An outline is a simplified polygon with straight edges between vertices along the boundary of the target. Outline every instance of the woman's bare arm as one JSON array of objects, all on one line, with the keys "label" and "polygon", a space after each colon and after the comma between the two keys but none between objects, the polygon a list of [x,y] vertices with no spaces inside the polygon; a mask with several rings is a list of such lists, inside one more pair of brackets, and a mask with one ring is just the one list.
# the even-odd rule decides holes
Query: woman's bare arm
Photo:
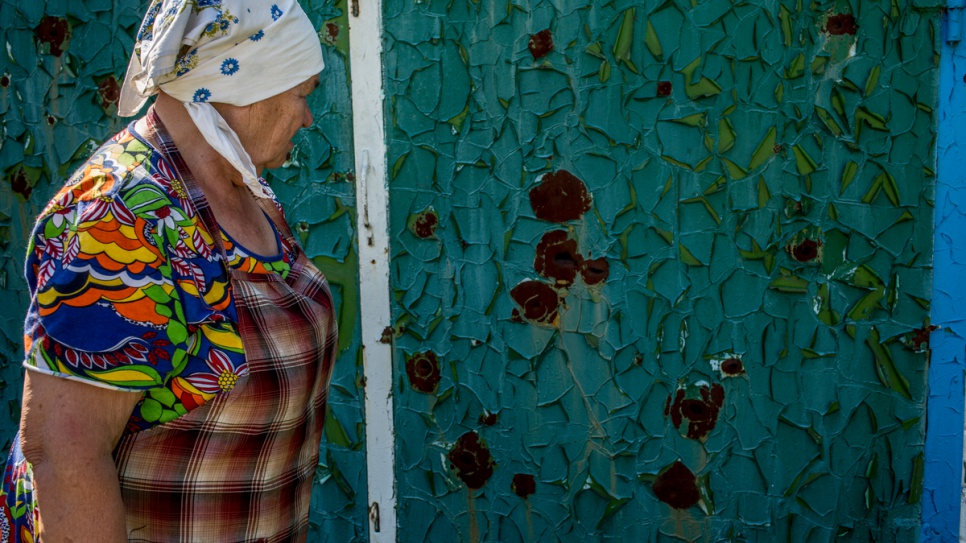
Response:
[{"label": "woman's bare arm", "polygon": [[27,370],[25,376],[21,436],[22,452],[33,468],[35,493],[41,517],[39,529],[43,543],[57,543],[93,541],[104,542],[127,542],[124,512],[112,451],[120,437],[133,409],[141,397],[141,393],[111,390]]}]

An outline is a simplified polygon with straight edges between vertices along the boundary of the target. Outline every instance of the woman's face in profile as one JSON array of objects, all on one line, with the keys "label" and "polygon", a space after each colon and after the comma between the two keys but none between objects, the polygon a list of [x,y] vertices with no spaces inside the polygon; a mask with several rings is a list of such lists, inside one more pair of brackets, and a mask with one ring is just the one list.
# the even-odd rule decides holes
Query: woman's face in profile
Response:
[{"label": "woman's face in profile", "polygon": [[259,174],[266,168],[276,168],[284,164],[293,148],[292,139],[300,129],[312,126],[314,119],[307,101],[308,96],[319,86],[319,77],[316,75],[287,91],[242,108],[229,107],[222,115],[237,134],[242,144],[250,156]]}]

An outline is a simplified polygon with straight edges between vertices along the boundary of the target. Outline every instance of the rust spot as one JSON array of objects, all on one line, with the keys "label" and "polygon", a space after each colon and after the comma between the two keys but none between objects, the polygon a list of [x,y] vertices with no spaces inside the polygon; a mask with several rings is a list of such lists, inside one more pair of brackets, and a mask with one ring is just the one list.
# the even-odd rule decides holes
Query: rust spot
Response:
[{"label": "rust spot", "polygon": [[12,191],[25,199],[23,200],[29,200],[32,193],[32,187],[26,174],[25,170],[21,166],[9,177]]},{"label": "rust spot", "polygon": [[449,453],[448,458],[451,464],[451,468],[455,471],[457,476],[471,489],[480,489],[492,475],[496,465],[485,442],[481,441],[477,433],[471,431],[461,436],[453,448]]},{"label": "rust spot", "polygon": [[438,213],[431,207],[423,211],[410,217],[408,227],[417,237],[424,239],[435,237],[435,232],[439,222]]},{"label": "rust spot", "polygon": [[339,37],[340,31],[339,25],[331,21],[324,24],[321,34],[322,41],[329,45],[335,45]]},{"label": "rust spot", "polygon": [[672,83],[669,81],[660,81],[657,85],[657,97],[665,97],[670,95],[672,90]]},{"label": "rust spot", "polygon": [[109,110],[117,108],[120,96],[120,85],[116,77],[112,75],[101,80],[98,84],[98,91],[101,101],[100,105],[103,110]]},{"label": "rust spot", "polygon": [[555,230],[544,234],[537,246],[534,267],[538,274],[546,278],[555,280],[557,285],[568,285],[572,284],[577,274],[578,269],[582,268],[583,259],[577,250],[576,240],[569,239],[567,231]]},{"label": "rust spot", "polygon": [[543,57],[553,50],[554,50],[554,45],[551,31],[549,29],[545,29],[530,36],[528,47],[532,55],[535,60]]},{"label": "rust spot", "polygon": [[785,149],[784,145],[780,144],[775,144],[773,147],[773,153],[777,155],[778,154],[784,153]]},{"label": "rust spot", "polygon": [[680,461],[675,461],[672,465],[664,469],[657,477],[652,485],[652,489],[658,499],[677,509],[687,509],[697,504],[701,498],[695,475]]},{"label": "rust spot", "polygon": [[478,419],[479,424],[487,426],[493,426],[497,424],[498,420],[498,414],[485,412],[481,413]]},{"label": "rust spot", "polygon": [[383,331],[380,338],[380,343],[387,344],[391,344],[394,334],[394,329],[390,326],[386,326]]},{"label": "rust spot", "polygon": [[939,327],[935,325],[927,325],[919,329],[915,329],[909,334],[907,343],[910,348],[916,352],[925,352],[929,350],[929,345],[931,332],[939,329]]},{"label": "rust spot", "polygon": [[66,19],[46,15],[35,29],[35,36],[40,42],[49,46],[50,54],[59,58],[67,48],[71,34],[69,24]]},{"label": "rust spot", "polygon": [[683,388],[678,388],[674,395],[673,403],[669,395],[665,405],[665,415],[670,416],[674,426],[680,429],[684,419],[688,421],[686,436],[691,439],[703,439],[715,428],[719,412],[724,400],[724,388],[719,384],[715,384],[710,387],[706,385],[697,386],[697,396],[690,390]]},{"label": "rust spot", "polygon": [[609,264],[605,258],[599,258],[584,261],[580,271],[585,283],[589,285],[597,284],[606,280],[609,275]]},{"label": "rust spot", "polygon": [[843,14],[829,15],[826,20],[823,31],[831,35],[855,35],[858,28],[854,16],[848,13]]},{"label": "rust spot", "polygon": [[[643,363],[644,358],[642,354],[640,353],[636,353],[634,359],[634,364],[639,365]],[[667,406],[666,409],[667,411]]]},{"label": "rust spot", "polygon": [[745,374],[745,370],[742,361],[736,357],[725,359],[721,364],[721,371],[724,376],[736,376]]},{"label": "rust spot", "polygon": [[582,214],[590,209],[591,199],[586,187],[582,181],[566,170],[559,171],[545,174],[540,178],[537,186],[530,190],[529,195],[532,207],[537,217],[543,220],[560,223],[581,218]]},{"label": "rust spot", "polygon": [[[511,290],[511,296],[523,311],[522,317],[531,322],[555,327],[558,315],[559,294],[548,285],[539,281],[529,280],[519,284]],[[519,311],[515,310],[514,317],[520,317]]]},{"label": "rust spot", "polygon": [[804,239],[797,243],[790,243],[786,248],[787,252],[796,260],[800,262],[809,262],[814,260],[820,256],[821,241],[809,239]]},{"label": "rust spot", "polygon": [[47,124],[51,126],[52,126],[57,123],[56,122],[56,118],[52,115],[48,114],[46,118]]},{"label": "rust spot", "polygon": [[11,82],[11,80],[9,74],[4,73],[1,77],[0,75],[0,88],[8,88]]},{"label": "rust spot", "polygon": [[719,384],[713,384],[710,390],[710,394],[706,393],[707,389],[703,386],[701,393],[703,398],[707,400],[710,396],[710,400],[714,402],[719,409],[723,404],[725,398],[724,395],[724,388]]},{"label": "rust spot", "polygon": [[413,354],[406,362],[406,372],[409,378],[411,387],[418,391],[428,393],[435,393],[441,379],[441,373],[437,355],[431,351]]},{"label": "rust spot", "polygon": [[519,496],[525,499],[530,495],[535,494],[535,477],[530,474],[523,474],[519,473],[514,475],[511,485],[511,490]]}]

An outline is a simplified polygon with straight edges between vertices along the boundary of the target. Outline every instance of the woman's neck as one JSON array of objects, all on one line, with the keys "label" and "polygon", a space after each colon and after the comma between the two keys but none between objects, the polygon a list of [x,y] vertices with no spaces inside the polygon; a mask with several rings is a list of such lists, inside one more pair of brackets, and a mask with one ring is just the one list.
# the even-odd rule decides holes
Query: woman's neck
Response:
[{"label": "woman's neck", "polygon": [[155,112],[165,127],[172,142],[178,150],[194,181],[202,191],[220,227],[245,246],[261,254],[270,254],[277,250],[274,232],[252,193],[243,180],[241,173],[211,147],[199,131],[182,103],[166,94],[160,93],[154,106]]},{"label": "woman's neck", "polygon": [[208,143],[195,125],[187,110],[181,102],[160,91],[157,97],[154,107],[157,114],[196,181],[210,199],[215,193],[232,192],[228,184],[237,189],[248,190],[244,183],[241,172],[236,169]]}]

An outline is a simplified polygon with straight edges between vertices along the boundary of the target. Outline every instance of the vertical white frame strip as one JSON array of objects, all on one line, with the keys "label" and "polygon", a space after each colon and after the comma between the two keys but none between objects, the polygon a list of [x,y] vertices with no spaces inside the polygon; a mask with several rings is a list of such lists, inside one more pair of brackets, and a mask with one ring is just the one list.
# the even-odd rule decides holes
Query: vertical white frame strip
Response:
[{"label": "vertical white frame strip", "polygon": [[396,542],[396,508],[394,462],[394,433],[392,387],[392,343],[382,343],[383,332],[391,323],[389,264],[387,155],[383,109],[384,102],[382,48],[382,0],[350,0],[349,38],[351,86],[356,181],[357,227],[359,251],[360,305],[364,376],[367,473],[368,480],[369,540],[373,543]]}]

